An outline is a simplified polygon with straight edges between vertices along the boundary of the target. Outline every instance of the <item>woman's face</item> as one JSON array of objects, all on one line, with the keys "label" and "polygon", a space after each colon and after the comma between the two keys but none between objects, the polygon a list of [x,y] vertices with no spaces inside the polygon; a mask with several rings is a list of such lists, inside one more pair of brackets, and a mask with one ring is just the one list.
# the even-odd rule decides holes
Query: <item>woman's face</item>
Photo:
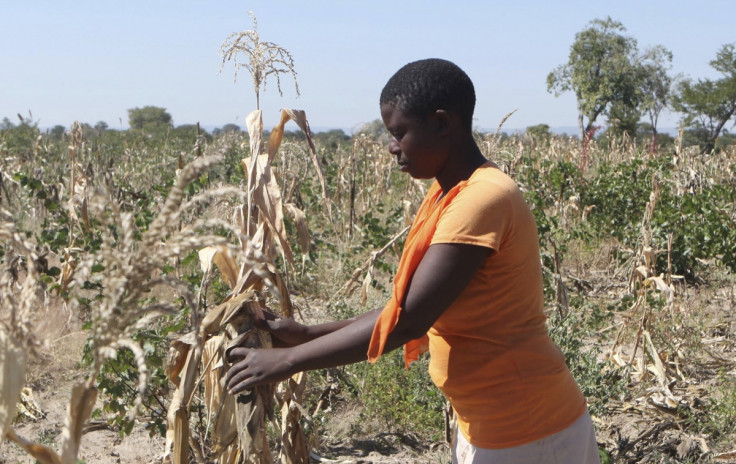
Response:
[{"label": "woman's face", "polygon": [[413,117],[405,114],[394,104],[385,104],[380,106],[383,122],[391,135],[391,140],[389,144],[389,152],[395,156],[402,171],[408,173],[413,177],[419,179],[428,179],[437,177],[443,168],[448,158],[447,151],[443,149],[443,141],[439,135],[441,129],[439,121],[433,114],[423,117]]}]

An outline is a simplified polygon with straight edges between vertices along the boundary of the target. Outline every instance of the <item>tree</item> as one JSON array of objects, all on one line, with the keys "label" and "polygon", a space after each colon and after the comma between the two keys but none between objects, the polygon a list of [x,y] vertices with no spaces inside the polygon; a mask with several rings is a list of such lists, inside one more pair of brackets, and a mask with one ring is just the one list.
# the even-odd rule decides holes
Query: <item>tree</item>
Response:
[{"label": "tree", "polygon": [[539,124],[532,126],[528,126],[526,129],[526,133],[536,139],[544,140],[548,140],[550,137],[550,126],[547,124]]},{"label": "tree", "polygon": [[55,125],[54,127],[49,130],[48,134],[52,139],[57,140],[61,140],[64,135],[66,130],[64,126],[62,125]]},{"label": "tree", "polygon": [[232,123],[227,123],[229,124],[225,124],[221,129],[221,133],[238,133],[242,132],[242,131],[241,127],[237,125]]},{"label": "tree", "polygon": [[581,140],[585,141],[586,134],[590,134],[598,117],[602,115],[609,115],[609,110],[615,105],[612,122],[615,127],[618,120],[628,122],[633,118],[638,106],[638,82],[641,72],[638,66],[638,55],[637,43],[634,38],[622,34],[625,30],[622,24],[609,18],[593,20],[587,28],[576,34],[575,40],[571,47],[568,62],[558,67],[547,76],[547,90],[557,96],[568,91],[575,92],[578,105],[578,118]]},{"label": "tree", "polygon": [[317,145],[333,152],[337,150],[339,146],[347,144],[350,140],[350,136],[341,129],[333,129],[323,132],[319,132],[313,135],[313,138]]},{"label": "tree", "polygon": [[613,101],[607,111],[607,118],[608,126],[605,133],[608,137],[621,138],[619,137],[628,136],[632,137],[636,134],[642,114],[640,107],[638,105],[634,105],[619,101]]},{"label": "tree", "polygon": [[726,44],[718,51],[715,59],[710,62],[711,66],[724,76],[719,80],[701,79],[695,82],[689,79],[680,82],[673,103],[674,109],[684,114],[683,123],[692,129],[702,143],[702,153],[709,153],[714,149],[717,140],[727,123],[733,118],[736,111],[736,51],[733,44]]},{"label": "tree", "polygon": [[[297,96],[299,96],[299,90],[292,56],[287,50],[271,42],[261,42],[257,29],[257,21],[254,13],[248,11],[253,21],[253,29],[230,34],[221,46],[220,53],[222,57],[221,71],[227,61],[232,60],[235,68],[235,79],[237,79],[238,68],[246,68],[251,75],[256,98],[256,109],[260,109],[260,93],[261,87],[265,92],[267,79],[270,75],[275,77],[279,94],[283,96],[280,81],[280,75],[288,73],[292,75]],[[247,61],[243,63],[238,61],[239,55],[245,55]]]},{"label": "tree", "polygon": [[173,129],[172,133],[174,136],[193,144],[195,143],[198,137],[203,137],[205,140],[210,141],[211,137],[209,133],[205,130],[200,128],[199,124],[183,124],[185,125],[180,125]]},{"label": "tree", "polygon": [[38,127],[38,123],[32,119],[32,115],[24,119],[20,114],[18,116],[20,123],[16,125],[5,117],[0,125],[0,129],[3,133],[4,153],[13,156],[17,156],[19,160],[26,161],[35,155],[38,147],[37,142],[41,132]]},{"label": "tree", "polygon": [[146,106],[142,108],[134,108],[128,110],[129,121],[129,125],[131,129],[143,130],[156,132],[160,130],[172,128],[173,124],[171,115],[163,108],[152,106]]},{"label": "tree", "polygon": [[661,112],[670,102],[672,91],[673,77],[668,73],[671,68],[672,53],[660,45],[646,51],[642,61],[641,101],[643,111],[648,117],[651,125],[652,137],[652,147],[656,146],[658,118]]},{"label": "tree", "polygon": [[365,134],[367,137],[380,143],[388,143],[390,136],[382,120],[380,119],[374,119],[373,121],[361,124],[354,132],[356,134]]}]

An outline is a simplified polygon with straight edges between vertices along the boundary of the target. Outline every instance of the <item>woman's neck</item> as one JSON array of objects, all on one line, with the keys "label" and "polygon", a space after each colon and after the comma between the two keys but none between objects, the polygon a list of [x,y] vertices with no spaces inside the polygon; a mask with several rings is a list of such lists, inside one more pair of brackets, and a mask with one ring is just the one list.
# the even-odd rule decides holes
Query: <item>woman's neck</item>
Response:
[{"label": "woman's neck", "polygon": [[474,140],[463,144],[461,149],[451,154],[449,159],[442,171],[436,178],[444,193],[446,193],[461,181],[469,179],[476,169],[488,161],[483,155]]}]

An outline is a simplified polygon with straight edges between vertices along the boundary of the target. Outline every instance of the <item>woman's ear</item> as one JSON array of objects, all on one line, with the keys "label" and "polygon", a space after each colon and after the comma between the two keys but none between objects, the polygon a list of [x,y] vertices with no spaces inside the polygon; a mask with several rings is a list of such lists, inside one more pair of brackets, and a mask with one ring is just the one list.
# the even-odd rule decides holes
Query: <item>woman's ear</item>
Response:
[{"label": "woman's ear", "polygon": [[452,119],[451,114],[444,110],[440,109],[435,111],[434,116],[436,122],[437,134],[440,135],[444,135],[448,134],[452,126]]}]

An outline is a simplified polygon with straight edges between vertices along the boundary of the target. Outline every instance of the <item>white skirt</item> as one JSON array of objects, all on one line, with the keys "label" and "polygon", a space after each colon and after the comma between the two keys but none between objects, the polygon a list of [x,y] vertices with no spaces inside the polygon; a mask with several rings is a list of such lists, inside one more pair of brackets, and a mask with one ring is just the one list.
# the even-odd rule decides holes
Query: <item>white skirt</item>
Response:
[{"label": "white skirt", "polygon": [[537,441],[514,447],[498,449],[490,449],[477,447],[470,444],[462,434],[455,430],[455,438],[452,451],[452,464],[527,464],[531,463],[548,464],[600,464],[600,459],[593,424],[587,409],[584,414],[566,429]]}]

